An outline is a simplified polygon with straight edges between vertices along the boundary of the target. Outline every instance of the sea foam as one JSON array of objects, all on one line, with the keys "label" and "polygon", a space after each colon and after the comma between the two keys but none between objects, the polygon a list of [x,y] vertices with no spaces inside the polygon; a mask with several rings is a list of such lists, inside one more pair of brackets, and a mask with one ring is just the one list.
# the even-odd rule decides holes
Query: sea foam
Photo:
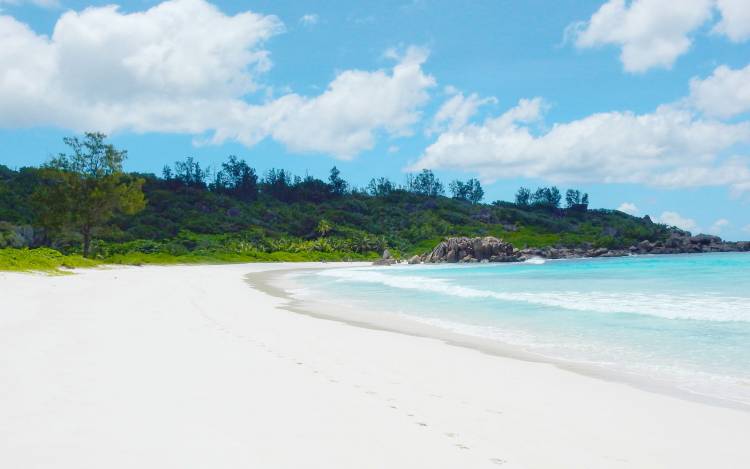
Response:
[{"label": "sea foam", "polygon": [[508,292],[484,290],[459,285],[448,279],[413,275],[392,275],[378,271],[360,268],[323,271],[320,275],[334,278],[344,281],[379,284],[393,288],[408,290],[414,290],[470,299],[493,299],[506,302],[519,302],[560,308],[566,310],[605,313],[619,313],[649,315],[667,319],[676,319],[710,321],[733,321],[750,322],[750,303],[747,298],[697,293],[676,295],[654,293],[587,291],[558,291],[530,292],[518,291]]}]

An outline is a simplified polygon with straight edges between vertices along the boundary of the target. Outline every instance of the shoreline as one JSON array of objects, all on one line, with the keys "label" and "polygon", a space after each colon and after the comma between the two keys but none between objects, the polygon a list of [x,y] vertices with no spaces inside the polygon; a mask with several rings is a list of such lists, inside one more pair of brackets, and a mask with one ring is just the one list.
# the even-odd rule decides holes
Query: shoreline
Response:
[{"label": "shoreline", "polygon": [[[323,269],[306,267],[253,273],[246,275],[245,279],[254,287],[268,294],[284,300],[283,308],[293,312],[320,319],[342,322],[353,326],[417,337],[437,340],[448,345],[471,349],[489,355],[532,363],[550,364],[562,370],[606,381],[628,385],[636,389],[707,405],[750,412],[750,405],[746,403],[702,394],[682,389],[666,382],[660,383],[654,379],[638,375],[615,371],[601,366],[547,356],[525,350],[520,347],[495,340],[460,333],[392,314],[385,316],[380,312],[373,314],[363,313],[334,301],[311,301],[297,298],[287,288],[292,286],[288,276],[300,271],[319,271]],[[334,312],[343,308],[347,310],[338,313]],[[558,261],[569,259],[552,259]]]},{"label": "shoreline", "polygon": [[64,469],[202,467],[229,469],[240,467],[288,468],[313,467],[378,469],[392,467],[548,469],[552,467],[659,468],[746,467],[750,462],[746,447],[750,432],[749,412],[690,401],[568,371],[548,363],[512,359],[433,339],[320,319],[288,310],[290,302],[249,285],[246,277],[296,269],[349,267],[353,264],[274,264],[120,267],[81,270],[66,276],[0,273],[0,293],[4,307],[0,317],[0,454],[10,467],[53,467]]}]

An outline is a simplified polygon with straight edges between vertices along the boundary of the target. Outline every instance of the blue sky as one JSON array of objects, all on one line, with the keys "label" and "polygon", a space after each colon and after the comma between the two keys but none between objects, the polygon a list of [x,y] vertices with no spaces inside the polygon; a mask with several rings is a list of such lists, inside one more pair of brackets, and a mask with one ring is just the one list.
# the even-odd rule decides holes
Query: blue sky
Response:
[{"label": "blue sky", "polygon": [[444,179],[479,177],[485,186],[487,200],[511,199],[518,185],[555,184],[589,191],[593,207],[620,208],[696,231],[714,232],[728,239],[750,239],[750,5],[744,0],[685,0],[678,12],[666,0],[452,1],[417,0],[340,2],[228,1],[177,0],[120,2],[117,10],[108,2],[0,0],[0,163],[15,167],[38,164],[63,148],[61,137],[86,130],[107,131],[115,144],[129,150],[128,170],[158,173],[163,165],[191,155],[206,165],[217,166],[229,153],[241,156],[262,172],[276,166],[324,177],[334,163],[357,186],[381,175],[403,182],[405,171],[432,168]]}]

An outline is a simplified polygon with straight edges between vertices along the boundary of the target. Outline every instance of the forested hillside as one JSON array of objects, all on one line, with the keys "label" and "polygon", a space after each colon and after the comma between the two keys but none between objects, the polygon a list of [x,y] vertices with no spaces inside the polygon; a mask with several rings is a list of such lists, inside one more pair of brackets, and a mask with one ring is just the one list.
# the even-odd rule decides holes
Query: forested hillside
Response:
[{"label": "forested hillside", "polygon": [[556,188],[520,189],[514,202],[482,203],[483,189],[476,179],[443,184],[430,170],[407,176],[401,185],[384,178],[373,179],[366,188],[352,188],[334,166],[325,180],[309,176],[303,178],[277,168],[260,175],[246,162],[233,156],[216,168],[203,168],[190,157],[164,169],[161,175],[121,172],[126,152],[105,144],[103,135],[87,134],[85,140],[65,139],[72,151],[41,167],[13,169],[0,165],[0,247],[50,247],[65,253],[79,253],[116,262],[167,262],[177,260],[254,260],[359,259],[377,257],[386,247],[400,256],[425,253],[446,236],[493,236],[512,242],[517,248],[554,246],[625,248],[644,240],[663,241],[671,234],[668,227],[612,210],[587,210],[588,196],[572,189],[563,194]]}]

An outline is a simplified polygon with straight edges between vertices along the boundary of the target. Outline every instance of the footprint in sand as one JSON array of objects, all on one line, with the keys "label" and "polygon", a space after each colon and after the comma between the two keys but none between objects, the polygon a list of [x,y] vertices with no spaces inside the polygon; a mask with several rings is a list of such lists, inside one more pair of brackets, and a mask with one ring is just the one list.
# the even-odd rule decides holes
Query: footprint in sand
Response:
[{"label": "footprint in sand", "polygon": [[429,426],[424,422],[417,422],[416,421],[417,425],[425,427]]},{"label": "footprint in sand", "polygon": [[500,465],[502,465],[506,463],[508,461],[498,458],[491,458],[490,461],[495,464]]},{"label": "footprint in sand", "polygon": [[445,433],[445,437],[446,436],[450,438],[454,438],[458,435],[455,433],[448,432],[450,433]]},{"label": "footprint in sand", "polygon": [[459,443],[459,444],[454,445],[460,449],[464,450],[468,450],[470,449],[469,447]]}]

